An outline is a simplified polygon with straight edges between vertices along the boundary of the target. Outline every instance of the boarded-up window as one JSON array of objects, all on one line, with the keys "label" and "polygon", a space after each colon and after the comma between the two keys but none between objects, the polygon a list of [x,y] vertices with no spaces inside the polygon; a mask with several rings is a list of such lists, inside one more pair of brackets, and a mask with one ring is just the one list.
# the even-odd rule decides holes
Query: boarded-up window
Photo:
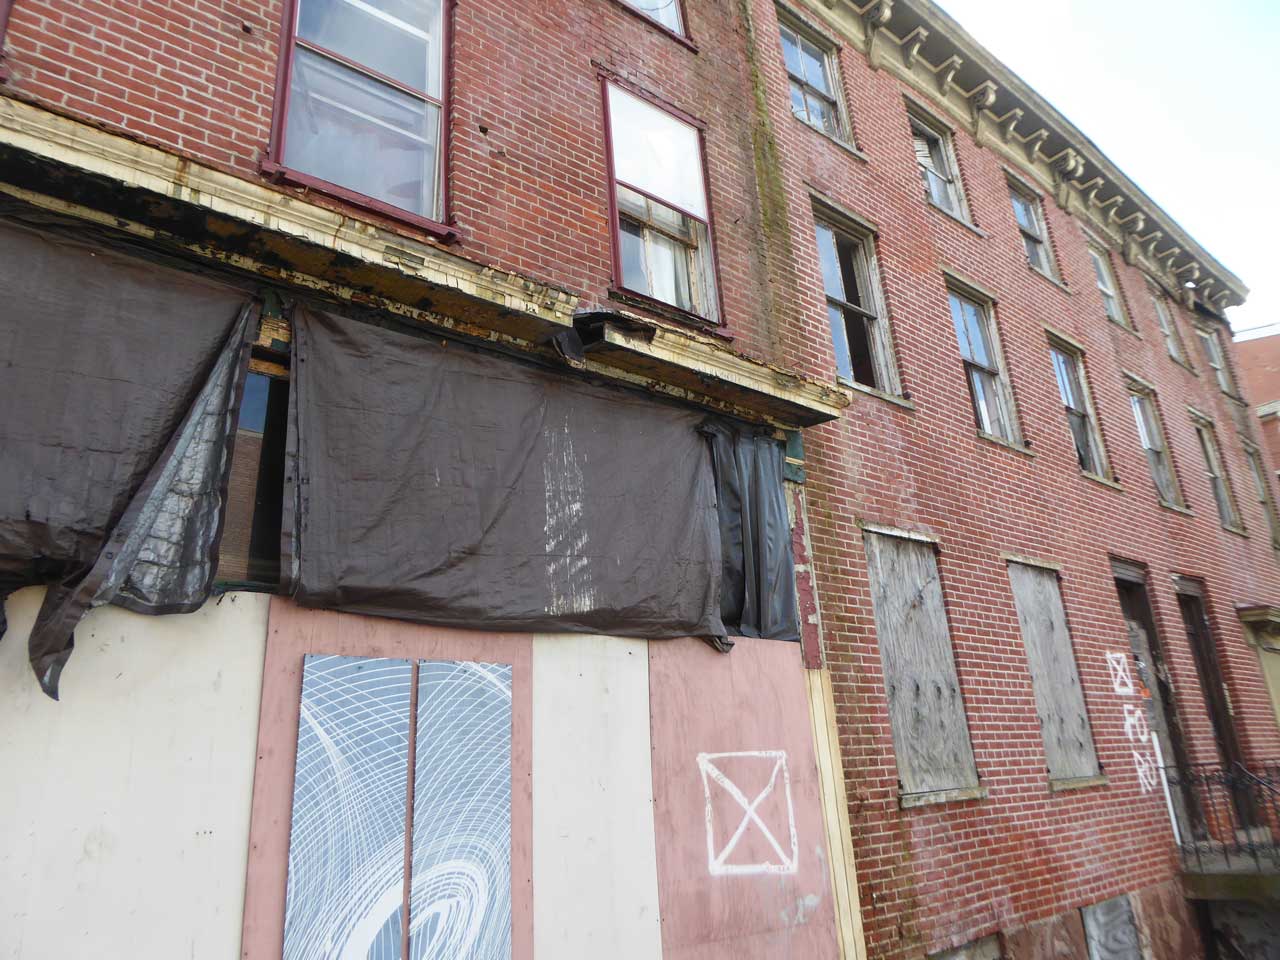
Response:
[{"label": "boarded-up window", "polygon": [[1050,778],[1056,780],[1095,776],[1099,769],[1057,577],[1052,570],[1011,561],[1009,574],[1031,674]]},{"label": "boarded-up window", "polygon": [[913,540],[868,532],[865,541],[875,620],[882,660],[900,783],[904,795],[976,787],[978,781],[956,669],[935,556],[931,545]]},{"label": "boarded-up window", "polygon": [[1082,908],[1081,912],[1086,933],[1090,960],[1142,960],[1143,954],[1140,945],[1132,907],[1126,894]]}]

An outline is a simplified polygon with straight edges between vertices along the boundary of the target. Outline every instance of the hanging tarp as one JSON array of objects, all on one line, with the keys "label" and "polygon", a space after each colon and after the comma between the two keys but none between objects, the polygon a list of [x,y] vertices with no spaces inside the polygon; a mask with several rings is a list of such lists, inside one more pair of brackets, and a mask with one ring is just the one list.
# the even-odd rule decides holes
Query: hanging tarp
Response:
[{"label": "hanging tarp", "polygon": [[112,601],[142,612],[165,613],[193,610],[207,597],[216,555],[234,417],[247,356],[251,319],[244,290],[97,247],[0,221],[0,483],[0,598],[25,585],[51,585],[29,641],[32,666],[46,692],[56,697],[58,677],[71,652],[74,626],[87,608]]},{"label": "hanging tarp", "polygon": [[699,414],[434,339],[425,339],[299,307],[294,313],[294,348],[282,568],[290,591],[300,603],[445,625],[500,630],[585,632],[653,638],[688,636],[724,638],[719,592],[721,560],[714,481]]},{"label": "hanging tarp", "polygon": [[721,616],[729,632],[740,636],[799,641],[791,533],[783,477],[785,453],[782,443],[760,430],[727,421],[710,421],[702,427],[711,444],[718,500],[723,575],[721,591]]}]

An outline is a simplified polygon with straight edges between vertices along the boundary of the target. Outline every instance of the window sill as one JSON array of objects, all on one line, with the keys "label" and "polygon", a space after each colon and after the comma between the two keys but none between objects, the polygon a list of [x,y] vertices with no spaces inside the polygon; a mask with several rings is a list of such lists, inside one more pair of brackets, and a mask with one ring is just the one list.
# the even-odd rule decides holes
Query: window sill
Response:
[{"label": "window sill", "polygon": [[441,242],[452,243],[461,238],[458,230],[443,223],[418,215],[332,183],[297,171],[270,160],[263,160],[260,165],[261,171],[275,182],[308,189],[402,223],[418,228]]},{"label": "window sill", "polygon": [[1188,372],[1194,376],[1199,376],[1196,370],[1186,359],[1177,357],[1170,354],[1170,358],[1178,365],[1184,368]]},{"label": "window sill", "polygon": [[1104,773],[1090,776],[1056,779],[1049,779],[1049,790],[1054,793],[1109,785],[1109,779]]},{"label": "window sill", "polygon": [[1142,335],[1135,329],[1131,326],[1112,319],[1110,317],[1106,317],[1104,312],[1104,316],[1109,323],[1140,340],[1144,339]]},{"label": "window sill", "polygon": [[[654,18],[631,6],[623,0],[612,0],[616,5],[645,23],[696,54],[699,48],[686,36],[677,32]],[[685,19],[683,6],[680,10],[681,20]]]},{"label": "window sill", "polygon": [[1196,516],[1190,509],[1184,506],[1159,499],[1158,503],[1161,508],[1190,517]]},{"label": "window sill", "polygon": [[983,239],[987,239],[987,234],[967,219],[959,215],[947,210],[936,203],[932,199],[926,198],[926,203],[928,207],[936,211],[949,220],[959,224]]},{"label": "window sill", "polygon": [[1249,539],[1250,535],[1244,527],[1223,525],[1222,529],[1237,536],[1244,538]]},{"label": "window sill", "polygon": [[1118,482],[1112,478],[1087,471],[1082,471],[1081,476],[1093,482],[1115,490],[1123,492],[1125,488]]},{"label": "window sill", "polygon": [[1057,288],[1064,293],[1070,295],[1072,292],[1066,284],[1055,276],[1028,263],[1027,267],[1029,271]]},{"label": "window sill", "polygon": [[1034,458],[1038,455],[1029,447],[1023,444],[1016,443],[1005,438],[1001,437],[981,431],[977,431],[976,436],[981,440],[985,441],[1021,454],[1030,458]]},{"label": "window sill", "polygon": [[870,163],[869,158],[851,142],[837,137],[818,127],[808,122],[793,112],[791,115],[796,122],[815,133],[850,155],[864,163]]},{"label": "window sill", "polygon": [[902,396],[893,394],[855,382],[837,379],[838,385],[845,390],[868,395],[903,408],[914,411],[916,407],[914,403]]},{"label": "window sill", "polygon": [[608,292],[608,298],[644,310],[688,327],[726,339],[733,339],[720,330],[718,324],[701,316],[648,296],[618,287],[611,287]]},{"label": "window sill", "polygon": [[906,809],[966,800],[984,800],[988,798],[987,787],[977,786],[910,794],[904,793],[899,794],[900,808]]}]

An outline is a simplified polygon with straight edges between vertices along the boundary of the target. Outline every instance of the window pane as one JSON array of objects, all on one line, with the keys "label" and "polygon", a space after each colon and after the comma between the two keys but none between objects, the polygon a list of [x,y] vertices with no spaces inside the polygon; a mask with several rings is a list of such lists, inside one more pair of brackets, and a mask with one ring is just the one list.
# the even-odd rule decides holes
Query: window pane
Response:
[{"label": "window pane", "polygon": [[707,213],[699,135],[696,129],[641,99],[611,84],[608,89],[612,151],[617,179],[704,220]]},{"label": "window pane", "polygon": [[872,322],[848,310],[845,317],[854,380],[861,384],[875,388],[883,387],[878,378],[874,343],[870,328]]},{"label": "window pane", "polygon": [[1098,252],[1091,249],[1089,252],[1094,266],[1096,279],[1098,286],[1103,290],[1108,291],[1112,289],[1109,273],[1102,257]]},{"label": "window pane", "polygon": [[834,136],[840,136],[840,128],[837,110],[834,105],[811,92],[806,95],[809,121],[816,127],[828,134]]},{"label": "window pane", "polygon": [[913,144],[917,162],[923,167],[929,167],[933,165],[932,156],[930,148],[930,138],[921,132],[913,130]]},{"label": "window pane", "polygon": [[857,243],[845,237],[837,237],[837,249],[844,288],[845,300],[857,306],[867,309],[867,305],[863,301],[857,261],[860,255]]},{"label": "window pane", "polygon": [[1079,404],[1073,382],[1072,371],[1074,360],[1058,349],[1051,349],[1051,356],[1062,402],[1067,408],[1077,408]]},{"label": "window pane", "polygon": [[999,388],[995,377],[985,371],[970,367],[970,381],[977,424],[983,432],[1004,438],[1009,439],[1008,433],[1000,407],[998,392]]},{"label": "window pane", "polygon": [[286,136],[285,165],[372,198],[426,217],[436,217],[436,179],[439,108],[301,48],[294,58]]},{"label": "window pane", "polygon": [[1136,394],[1131,396],[1131,407],[1142,448],[1150,450],[1153,446],[1152,437],[1148,430],[1144,399]]},{"label": "window pane", "polygon": [[956,213],[951,185],[947,180],[930,170],[926,170],[925,174],[930,197],[936,205],[949,212]]},{"label": "window pane", "polygon": [[784,26],[781,29],[781,39],[785,62],[788,73],[796,77],[803,78],[803,68],[797,38],[791,30]]},{"label": "window pane", "polygon": [[649,236],[650,273],[652,281],[651,296],[686,310],[693,310],[693,305],[690,294],[688,249],[675,241],[651,230]]},{"label": "window pane", "polygon": [[854,377],[844,313],[839,307],[829,304],[827,309],[838,376],[844,380],[853,380]]},{"label": "window pane", "polygon": [[1027,234],[1023,234],[1024,245],[1028,262],[1033,267],[1045,272],[1048,270],[1047,256],[1042,242]]},{"label": "window pane", "polygon": [[1115,297],[1108,293],[1103,291],[1104,310],[1107,318],[1115,322],[1120,323],[1122,318]]},{"label": "window pane", "polygon": [[803,77],[809,85],[829,95],[831,91],[826,72],[826,58],[823,52],[809,42],[801,40],[800,48],[804,71]]},{"label": "window pane", "polygon": [[1027,199],[1016,193],[1011,193],[1011,199],[1016,218],[1020,226],[1024,229],[1035,233],[1039,232],[1037,221],[1030,203]]},{"label": "window pane", "polygon": [[846,296],[842,271],[833,230],[819,222],[816,226],[817,243],[824,284],[824,290],[827,296],[845,300]]},{"label": "window pane", "polygon": [[1068,415],[1068,420],[1075,446],[1079,463],[1082,470],[1092,473],[1100,473],[1094,456],[1090,422],[1087,414],[1071,411]]},{"label": "window pane", "polygon": [[623,0],[629,5],[647,15],[675,32],[683,34],[680,16],[679,0]]},{"label": "window pane", "polygon": [[805,95],[803,88],[796,81],[792,81],[790,90],[791,92],[791,101],[793,113],[798,117],[808,122],[809,120]]},{"label": "window pane", "polygon": [[620,256],[622,271],[622,282],[627,289],[644,294],[650,293],[645,261],[644,230],[641,226],[628,219],[621,219],[619,232],[620,244]]},{"label": "window pane", "polygon": [[382,74],[439,99],[441,88],[441,0],[301,0],[298,18],[297,36],[326,48]]}]

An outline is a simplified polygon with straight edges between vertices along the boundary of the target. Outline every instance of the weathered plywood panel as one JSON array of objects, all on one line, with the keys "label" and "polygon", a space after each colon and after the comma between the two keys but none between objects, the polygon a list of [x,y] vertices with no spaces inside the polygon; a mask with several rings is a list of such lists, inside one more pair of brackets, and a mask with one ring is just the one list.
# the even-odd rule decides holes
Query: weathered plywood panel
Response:
[{"label": "weathered plywood panel", "polygon": [[533,798],[535,954],[538,958],[606,958],[610,960],[659,960],[662,954],[654,839],[647,642],[641,640],[566,634],[533,637]]},{"label": "weathered plywood panel", "polygon": [[782,957],[828,960],[839,957],[827,847],[805,677],[799,644],[740,638],[730,655],[718,654],[699,640],[650,643],[650,697],[652,717],[654,811],[664,960],[771,960]]},{"label": "weathered plywood panel", "polygon": [[61,701],[49,700],[34,681],[27,660],[27,637],[45,591],[30,587],[8,598],[9,631],[0,644],[0,830],[0,954],[5,960],[88,957],[140,960],[228,960],[239,948],[262,663],[267,627],[267,597],[232,593],[188,615],[149,617],[106,606],[90,612],[76,631],[76,653],[61,679]]},{"label": "weathered plywood panel", "polygon": [[1131,904],[1128,895],[1122,895],[1082,908],[1081,913],[1086,935],[1090,960],[1144,960]]},{"label": "weathered plywood panel", "polygon": [[905,795],[977,786],[978,779],[960,690],[936,561],[931,545],[908,539],[866,532],[865,543],[876,626],[883,667],[899,777]]},{"label": "weathered plywood panel", "polygon": [[452,661],[509,665],[511,672],[511,955],[514,960],[532,960],[531,774],[532,730],[531,703],[531,638],[527,635],[495,634],[423,626],[384,619],[301,608],[289,600],[272,597],[262,695],[242,945],[244,960],[278,960],[282,956],[286,874],[304,656],[308,654],[377,658]]},{"label": "weathered plywood panel", "polygon": [[1008,571],[1031,674],[1050,778],[1055,780],[1094,776],[1100,771],[1056,573],[1052,570],[1010,561]]}]

